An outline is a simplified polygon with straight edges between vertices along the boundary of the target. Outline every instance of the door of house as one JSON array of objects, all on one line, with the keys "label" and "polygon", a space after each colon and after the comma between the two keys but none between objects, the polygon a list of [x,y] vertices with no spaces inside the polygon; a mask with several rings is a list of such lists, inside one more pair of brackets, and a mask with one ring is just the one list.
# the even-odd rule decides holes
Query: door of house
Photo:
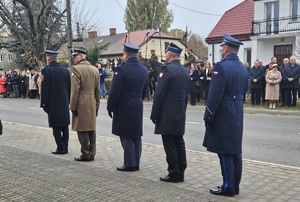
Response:
[{"label": "door of house", "polygon": [[246,60],[249,64],[251,68],[253,65],[252,63],[251,65],[252,57],[251,52],[252,50],[251,49],[247,49],[246,52]]},{"label": "door of house", "polygon": [[280,67],[283,63],[283,59],[286,58],[290,58],[288,57],[292,56],[293,50],[293,45],[291,44],[287,45],[280,45],[274,46],[274,55],[277,59],[277,62]]}]

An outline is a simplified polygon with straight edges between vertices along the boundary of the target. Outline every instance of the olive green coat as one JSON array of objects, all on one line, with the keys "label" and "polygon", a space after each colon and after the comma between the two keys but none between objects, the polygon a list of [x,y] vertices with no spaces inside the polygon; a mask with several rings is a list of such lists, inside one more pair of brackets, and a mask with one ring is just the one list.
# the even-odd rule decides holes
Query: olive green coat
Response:
[{"label": "olive green coat", "polygon": [[96,131],[96,112],[99,108],[100,102],[100,78],[99,73],[97,68],[93,66],[86,60],[82,60],[76,65],[72,68],[71,73],[71,88],[70,105],[70,109],[72,112],[76,111],[79,116],[75,116],[73,112],[72,116],[72,130],[77,131]]}]

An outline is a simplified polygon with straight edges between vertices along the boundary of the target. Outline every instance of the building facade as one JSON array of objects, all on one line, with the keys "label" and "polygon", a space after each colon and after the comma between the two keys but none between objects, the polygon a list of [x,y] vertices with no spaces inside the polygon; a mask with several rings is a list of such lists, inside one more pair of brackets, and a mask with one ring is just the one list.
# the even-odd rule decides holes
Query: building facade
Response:
[{"label": "building facade", "polygon": [[222,41],[223,34],[227,33],[240,40],[245,44],[240,47],[238,55],[242,62],[248,62],[252,66],[255,60],[258,59],[262,60],[264,64],[268,64],[273,56],[277,57],[278,64],[281,65],[284,58],[294,55],[300,59],[300,0],[246,0],[233,8],[225,12],[220,20],[206,39],[208,44],[209,60],[213,62],[218,62],[221,58],[221,49],[220,45]]},{"label": "building facade", "polygon": [[300,0],[254,0],[254,8],[253,35],[251,38],[252,44],[252,53],[253,57],[261,59],[267,63],[269,62],[271,57],[276,56],[279,64],[281,65],[284,58],[294,55],[300,59]]}]

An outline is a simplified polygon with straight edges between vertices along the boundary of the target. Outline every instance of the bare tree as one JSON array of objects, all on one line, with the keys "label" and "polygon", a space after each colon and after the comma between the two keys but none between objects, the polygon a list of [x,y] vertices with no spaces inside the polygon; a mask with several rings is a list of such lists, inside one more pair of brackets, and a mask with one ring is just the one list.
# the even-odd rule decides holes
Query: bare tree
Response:
[{"label": "bare tree", "polygon": [[188,48],[193,49],[194,54],[200,59],[203,61],[207,60],[208,52],[208,48],[205,43],[201,36],[199,34],[193,33],[190,32],[188,35],[188,39],[187,44]]},{"label": "bare tree", "polygon": [[[37,69],[41,67],[45,64],[45,60],[43,52],[46,49],[51,49],[56,50],[63,44],[67,42],[66,21],[66,4],[64,0],[12,0],[10,1],[0,0],[0,27],[5,25],[16,42],[8,44],[8,46],[15,46],[9,50],[16,50],[17,57],[23,57],[26,65]],[[90,19],[94,15],[89,12],[85,12],[85,3],[81,5],[73,2],[72,3],[72,9],[74,12],[73,23],[78,25],[77,33],[76,36],[82,38],[85,32],[96,26],[94,25],[89,25]]]},{"label": "bare tree", "polygon": [[44,49],[48,48],[56,50],[62,44],[66,42],[65,21],[66,9],[60,9],[60,1],[56,0],[40,0],[36,1],[26,0],[15,0],[9,1],[0,0],[0,17],[2,21],[7,27],[17,42],[16,44],[24,51],[24,56],[26,59],[26,65],[37,68],[43,66],[44,62],[42,55]]}]

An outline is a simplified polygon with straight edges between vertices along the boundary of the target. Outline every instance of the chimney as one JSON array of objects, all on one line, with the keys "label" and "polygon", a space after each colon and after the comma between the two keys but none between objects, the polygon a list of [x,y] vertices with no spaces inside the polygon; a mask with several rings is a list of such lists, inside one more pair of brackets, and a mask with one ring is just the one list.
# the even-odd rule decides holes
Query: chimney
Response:
[{"label": "chimney", "polygon": [[109,31],[110,35],[112,35],[116,34],[116,28],[110,28]]},{"label": "chimney", "polygon": [[88,38],[93,38],[97,37],[97,31],[92,31],[88,32]]}]

